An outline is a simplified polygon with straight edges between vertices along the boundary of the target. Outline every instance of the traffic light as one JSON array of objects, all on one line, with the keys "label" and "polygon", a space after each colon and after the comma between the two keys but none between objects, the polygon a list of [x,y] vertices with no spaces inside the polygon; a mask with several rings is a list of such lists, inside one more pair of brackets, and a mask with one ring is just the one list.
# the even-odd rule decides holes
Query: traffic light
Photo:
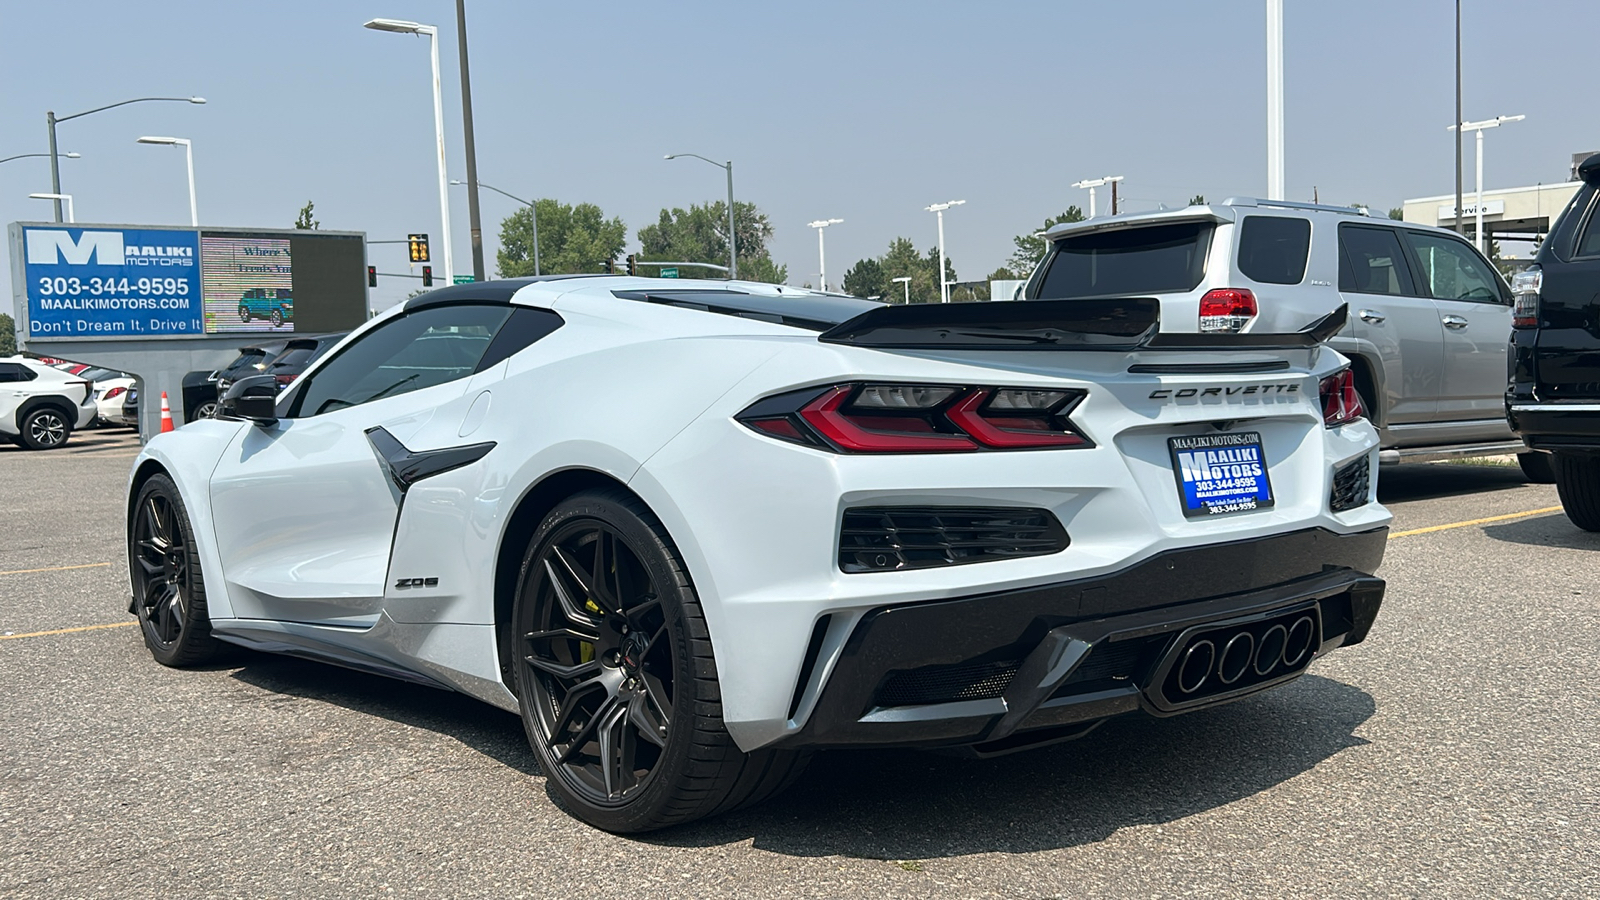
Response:
[{"label": "traffic light", "polygon": [[409,250],[410,262],[415,263],[425,263],[430,261],[428,234],[408,234],[407,242]]},{"label": "traffic light", "polygon": [[433,286],[433,275],[431,265],[424,265],[422,268],[422,283],[424,287],[429,287]]},{"label": "traffic light", "polygon": [[630,276],[635,276],[637,273],[637,254],[629,254],[626,259],[627,273]]},{"label": "traffic light", "polygon": [[604,261],[604,274],[615,274],[615,263],[614,259],[609,258]]},{"label": "traffic light", "polygon": [[378,283],[377,278],[376,266],[367,266],[367,277],[369,287],[376,287]]}]

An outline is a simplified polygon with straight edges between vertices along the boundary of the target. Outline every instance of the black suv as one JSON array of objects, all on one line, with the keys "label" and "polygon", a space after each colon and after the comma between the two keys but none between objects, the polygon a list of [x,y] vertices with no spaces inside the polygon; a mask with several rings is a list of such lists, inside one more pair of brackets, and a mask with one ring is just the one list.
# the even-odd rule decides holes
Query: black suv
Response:
[{"label": "black suv", "polygon": [[1563,508],[1574,524],[1587,531],[1600,531],[1600,154],[1588,158],[1577,170],[1583,185],[1554,225],[1529,268],[1513,280],[1515,299],[1506,403],[1508,422],[1530,449],[1552,453],[1554,476]]}]

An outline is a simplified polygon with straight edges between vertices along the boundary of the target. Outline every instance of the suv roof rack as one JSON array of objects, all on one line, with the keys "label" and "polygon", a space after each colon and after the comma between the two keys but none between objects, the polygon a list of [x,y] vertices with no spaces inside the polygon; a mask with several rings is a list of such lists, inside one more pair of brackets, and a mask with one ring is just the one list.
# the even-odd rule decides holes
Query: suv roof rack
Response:
[{"label": "suv roof rack", "polygon": [[1222,206],[1257,207],[1269,207],[1321,211],[1366,217],[1370,217],[1370,210],[1366,207],[1349,207],[1290,201],[1240,197],[1230,197],[1223,200]]}]

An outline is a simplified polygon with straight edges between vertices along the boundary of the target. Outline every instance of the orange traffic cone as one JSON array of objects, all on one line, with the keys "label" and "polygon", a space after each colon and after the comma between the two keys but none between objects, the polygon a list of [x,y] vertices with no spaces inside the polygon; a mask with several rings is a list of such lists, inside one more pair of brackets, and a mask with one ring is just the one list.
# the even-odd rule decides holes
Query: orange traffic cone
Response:
[{"label": "orange traffic cone", "polygon": [[161,433],[166,433],[174,431],[174,424],[169,404],[167,392],[163,391],[161,394]]}]

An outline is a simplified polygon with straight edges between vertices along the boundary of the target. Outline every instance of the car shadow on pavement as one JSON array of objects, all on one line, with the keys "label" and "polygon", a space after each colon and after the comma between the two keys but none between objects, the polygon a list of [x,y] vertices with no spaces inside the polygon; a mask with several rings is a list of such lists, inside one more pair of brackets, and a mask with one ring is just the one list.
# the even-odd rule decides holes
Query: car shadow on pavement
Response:
[{"label": "car shadow on pavement", "polygon": [[1560,548],[1595,551],[1600,549],[1600,533],[1592,533],[1581,530],[1562,513],[1553,513],[1545,515],[1485,526],[1483,530],[1486,536],[1503,542],[1532,545],[1547,548]]},{"label": "car shadow on pavement", "polygon": [[1099,842],[1125,827],[1169,822],[1246,798],[1307,773],[1340,751],[1368,743],[1353,732],[1376,711],[1372,697],[1355,686],[1310,675],[1291,685],[1234,704],[1170,719],[1136,716],[1112,720],[1081,740],[980,762],[914,751],[837,751],[821,754],[799,782],[778,798],[749,810],[639,838],[655,845],[692,847],[719,846],[751,840],[756,848],[796,856],[841,856],[894,860],[917,860],[992,852],[1023,853]]},{"label": "car shadow on pavement", "polygon": [[1403,464],[1381,467],[1378,478],[1378,500],[1384,504],[1497,491],[1526,487],[1530,484],[1518,466],[1468,464],[1442,464]]},{"label": "car shadow on pavement", "polygon": [[461,694],[283,655],[239,649],[220,669],[236,669],[231,677],[262,690],[325,703],[444,735],[530,777],[541,775],[535,755],[529,747],[519,717]]}]

